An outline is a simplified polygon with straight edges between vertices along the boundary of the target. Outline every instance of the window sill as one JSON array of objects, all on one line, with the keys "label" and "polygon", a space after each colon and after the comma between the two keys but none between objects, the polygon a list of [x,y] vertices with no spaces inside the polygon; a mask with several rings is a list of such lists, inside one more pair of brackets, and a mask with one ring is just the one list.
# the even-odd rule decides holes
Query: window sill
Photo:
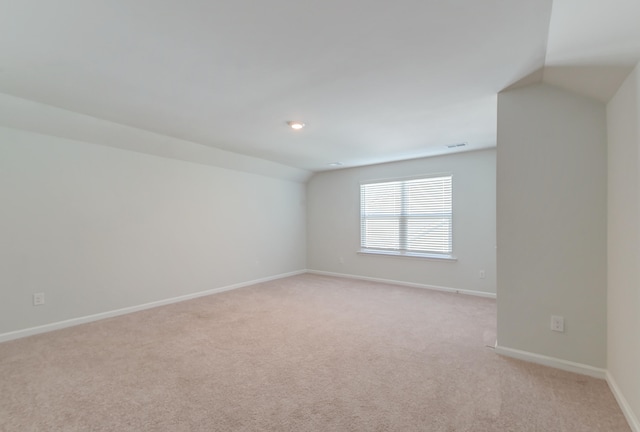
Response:
[{"label": "window sill", "polygon": [[444,261],[457,261],[457,257],[452,255],[444,254],[436,254],[413,252],[397,251],[393,251],[370,249],[361,249],[357,251],[358,254],[369,255],[379,255],[396,257],[409,258],[414,258],[431,260]]}]

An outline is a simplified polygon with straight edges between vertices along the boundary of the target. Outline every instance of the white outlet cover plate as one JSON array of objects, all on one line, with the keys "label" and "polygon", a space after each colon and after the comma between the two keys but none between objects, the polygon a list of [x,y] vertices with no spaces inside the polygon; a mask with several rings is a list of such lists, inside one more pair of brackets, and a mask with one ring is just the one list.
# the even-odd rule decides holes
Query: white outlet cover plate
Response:
[{"label": "white outlet cover plate", "polygon": [[42,305],[45,303],[45,297],[44,293],[34,293],[33,296],[33,306]]},{"label": "white outlet cover plate", "polygon": [[550,326],[551,330],[559,332],[564,332],[564,318],[561,316],[552,316],[551,319],[551,324]]}]

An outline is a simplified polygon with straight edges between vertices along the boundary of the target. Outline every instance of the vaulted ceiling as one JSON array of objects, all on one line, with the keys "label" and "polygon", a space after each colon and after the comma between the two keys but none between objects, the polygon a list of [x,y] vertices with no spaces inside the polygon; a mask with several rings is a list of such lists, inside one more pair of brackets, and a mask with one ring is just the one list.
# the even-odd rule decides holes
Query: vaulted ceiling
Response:
[{"label": "vaulted ceiling", "polygon": [[[446,0],[270,0],[56,0],[6,0],[0,5],[0,92],[187,141],[252,156],[311,171],[331,170],[330,163],[354,166],[496,146],[496,93],[525,78],[547,81],[606,101],[640,57],[640,2],[633,0]],[[307,127],[293,132],[285,122],[300,119]],[[452,149],[447,146],[466,142],[465,146]]]}]

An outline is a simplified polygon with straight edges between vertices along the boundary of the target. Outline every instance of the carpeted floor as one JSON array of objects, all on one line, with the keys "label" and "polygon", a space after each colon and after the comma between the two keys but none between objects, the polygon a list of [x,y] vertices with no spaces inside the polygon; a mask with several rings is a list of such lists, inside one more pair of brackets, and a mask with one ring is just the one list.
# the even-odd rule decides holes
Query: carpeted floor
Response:
[{"label": "carpeted floor", "polygon": [[495,301],[475,297],[306,274],[207,297],[0,344],[0,430],[6,432],[52,431],[435,431],[539,431],[549,432],[630,431],[622,414],[604,381],[502,357],[486,346],[495,343]]}]

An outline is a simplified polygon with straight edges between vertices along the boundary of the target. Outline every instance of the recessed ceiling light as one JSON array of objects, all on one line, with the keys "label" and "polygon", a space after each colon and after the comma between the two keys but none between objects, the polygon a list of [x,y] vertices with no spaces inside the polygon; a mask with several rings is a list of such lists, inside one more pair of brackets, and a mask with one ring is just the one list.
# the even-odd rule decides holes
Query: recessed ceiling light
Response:
[{"label": "recessed ceiling light", "polygon": [[332,167],[339,167],[343,165],[341,162],[334,162],[327,164]]},{"label": "recessed ceiling light", "polygon": [[288,121],[287,123],[291,128],[295,130],[299,130],[303,128],[305,125],[303,122],[299,121]]}]

